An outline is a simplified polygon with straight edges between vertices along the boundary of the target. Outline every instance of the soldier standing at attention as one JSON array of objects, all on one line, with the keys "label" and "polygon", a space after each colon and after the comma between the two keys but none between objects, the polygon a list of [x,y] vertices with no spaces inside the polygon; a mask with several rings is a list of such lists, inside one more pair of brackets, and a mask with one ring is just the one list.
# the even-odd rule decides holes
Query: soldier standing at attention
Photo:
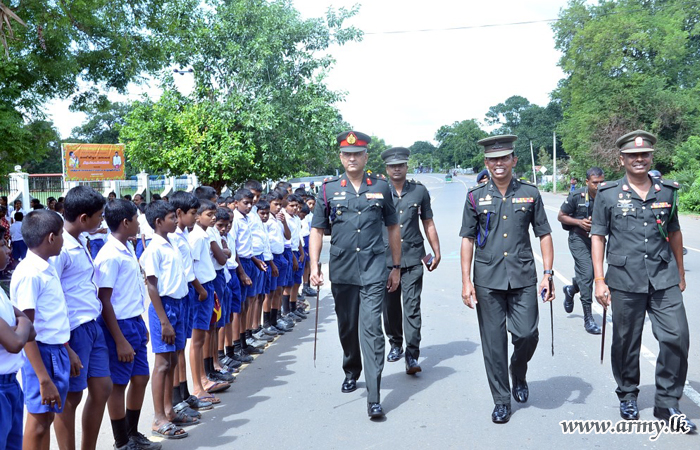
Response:
[{"label": "soldier standing at attention", "polygon": [[[439,239],[433,219],[430,196],[425,186],[414,180],[407,181],[408,159],[411,151],[406,148],[396,147],[383,152],[381,156],[386,165],[393,202],[397,211],[401,236],[401,269],[400,288],[392,292],[385,292],[383,316],[385,331],[391,346],[387,361],[392,362],[401,360],[404,328],[406,333],[406,348],[405,361],[407,374],[414,374],[421,371],[418,361],[421,336],[421,316],[420,305],[423,280],[423,268],[422,261],[426,254],[419,226],[419,217],[422,222],[424,230],[435,256],[430,262],[426,262],[429,271],[433,271],[441,260]],[[387,248],[386,257],[386,267],[392,267],[393,261],[391,251]]]},{"label": "soldier standing at attention", "polygon": [[595,322],[591,312],[593,281],[593,266],[591,256],[591,242],[590,233],[593,208],[599,184],[605,180],[603,170],[597,167],[592,167],[586,173],[586,186],[570,193],[567,199],[562,205],[557,218],[565,230],[569,231],[568,245],[575,262],[575,276],[572,281],[572,285],[564,286],[563,290],[565,297],[564,306],[566,313],[572,313],[574,306],[573,298],[577,291],[581,293],[581,301],[584,314],[584,329],[591,334],[600,334],[601,330]]},{"label": "soldier standing at attention", "polygon": [[[364,171],[368,159],[367,146],[372,139],[364,133],[351,131],[336,136],[340,146],[340,158],[346,172],[323,182],[315,208],[311,228],[309,251],[312,284],[319,287],[323,282],[323,277],[317,267],[322,247],[324,230],[332,223],[329,275],[338,323],[340,339],[344,354],[343,365],[345,376],[341,390],[346,393],[354,391],[364,363],[366,385],[368,392],[368,416],[373,419],[385,416],[380,401],[381,375],[384,363],[385,345],[381,322],[384,291],[394,292],[399,286],[401,263],[401,235],[389,184],[384,180]],[[382,229],[387,226],[392,258],[392,268],[387,277],[385,261],[385,248]]]},{"label": "soldier standing at attention", "polygon": [[[642,335],[646,312],[650,319],[654,336],[659,341],[659,352],[656,364],[656,391],[653,415],[667,422],[673,415],[680,415],[679,400],[682,396],[688,368],[689,332],[682,294],[686,286],[682,250],[682,237],[677,210],[678,183],[652,178],[647,174],[651,166],[656,137],[648,132],[638,130],[618,138],[616,145],[620,150],[620,161],[625,170],[623,179],[600,184],[591,229],[596,300],[604,307],[612,306],[613,329],[611,355],[612,371],[618,386],[616,390],[620,403],[620,416],[626,420],[637,420],[639,416],[637,400],[640,377],[639,360]],[[608,270],[604,277],[603,260],[605,249],[605,236],[608,236],[607,256]],[[686,418],[678,422],[685,425],[686,431],[695,431],[696,426]]]},{"label": "soldier standing at attention", "polygon": [[[491,174],[491,180],[470,189],[464,209],[461,236],[462,299],[470,309],[476,306],[486,371],[495,406],[491,419],[495,423],[508,423],[511,414],[510,389],[508,377],[508,330],[514,347],[510,363],[510,373],[513,381],[512,394],[516,402],[525,403],[528,399],[529,391],[526,379],[527,366],[536,349],[538,341],[538,297],[551,302],[555,296],[552,279],[553,249],[551,233],[540,194],[537,187],[513,178],[513,169],[517,163],[513,143],[518,136],[506,135],[486,138],[477,142],[484,147],[485,164]],[[544,271],[538,290],[536,269],[528,231],[531,225],[540,242]],[[475,272],[471,278],[472,264]]]}]

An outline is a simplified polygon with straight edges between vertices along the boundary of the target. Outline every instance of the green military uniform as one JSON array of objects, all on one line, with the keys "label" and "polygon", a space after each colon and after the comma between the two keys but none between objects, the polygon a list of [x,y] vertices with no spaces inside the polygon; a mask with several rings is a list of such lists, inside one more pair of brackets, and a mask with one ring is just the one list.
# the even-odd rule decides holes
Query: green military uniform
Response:
[{"label": "green military uniform", "polygon": [[[412,180],[406,180],[400,196],[396,191],[393,184],[389,183],[395,208],[398,214],[399,225],[401,233],[402,250],[401,255],[401,281],[400,288],[393,292],[385,292],[384,307],[384,327],[391,346],[402,347],[404,328],[406,333],[406,354],[418,360],[420,352],[419,348],[421,339],[421,316],[420,305],[424,271],[422,263],[422,259],[426,254],[423,243],[424,239],[419,227],[419,220],[433,219],[430,196],[427,189],[419,182]],[[393,264],[392,256],[386,238],[386,267],[391,268]],[[403,295],[403,312],[401,301]]]},{"label": "green military uniform", "polygon": [[[589,233],[578,227],[565,225],[564,229],[569,231],[568,245],[575,262],[575,276],[572,281],[575,289],[580,291],[581,301],[584,308],[590,309],[592,302],[593,278],[594,278],[593,267],[591,256],[591,241]],[[594,203],[594,198],[589,196],[588,188],[584,187],[571,192],[560,208],[561,212],[575,219],[585,219],[592,216]]]},{"label": "green military uniform", "polygon": [[329,274],[338,322],[339,334],[344,354],[343,367],[347,379],[357,380],[362,371],[364,361],[365,377],[369,403],[379,402],[379,392],[384,359],[385,345],[381,321],[382,305],[388,277],[384,261],[385,246],[382,237],[382,228],[398,223],[390,189],[387,181],[374,175],[366,174],[358,191],[356,191],[345,174],[324,181],[315,208],[311,227],[325,229],[332,222]]},{"label": "green military uniform", "polygon": [[536,268],[529,233],[530,225],[536,237],[552,233],[538,188],[530,184],[514,179],[503,196],[491,180],[470,189],[464,208],[460,237],[474,239],[475,249],[472,278],[478,302],[476,307],[488,380],[495,404],[510,404],[510,390],[508,376],[508,351],[507,330],[511,333],[514,348],[511,360],[511,369],[514,376],[524,380],[528,364],[536,349],[538,341],[538,301]]},{"label": "green military uniform", "polygon": [[639,365],[640,346],[645,317],[648,311],[654,335],[659,342],[659,354],[656,366],[656,389],[655,406],[662,408],[678,408],[678,401],[682,395],[688,367],[689,333],[686,315],[679,286],[680,278],[677,264],[666,237],[670,233],[680,230],[676,207],[678,183],[652,178],[652,185],[644,200],[631,188],[626,176],[618,181],[602,183],[599,188],[593,215],[592,235],[608,236],[607,255],[608,268],[605,279],[611,294],[612,317],[614,322],[611,355],[612,370],[618,386],[616,391],[620,401],[636,400],[640,378]]}]

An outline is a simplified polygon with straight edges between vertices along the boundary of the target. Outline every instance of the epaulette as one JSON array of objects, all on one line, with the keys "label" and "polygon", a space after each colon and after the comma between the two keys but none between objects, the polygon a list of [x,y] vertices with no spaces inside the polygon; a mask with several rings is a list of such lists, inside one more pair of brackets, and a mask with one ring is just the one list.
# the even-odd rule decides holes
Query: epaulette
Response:
[{"label": "epaulette", "polygon": [[520,182],[531,186],[535,186],[535,184],[529,180],[525,179],[519,179]]},{"label": "epaulette", "polygon": [[340,178],[336,176],[332,176],[330,177],[324,178],[323,182],[324,184],[329,182],[336,181]]},{"label": "epaulette", "polygon": [[680,189],[681,186],[680,185],[678,182],[674,181],[666,180],[662,179],[660,180],[663,185],[674,189]]},{"label": "epaulette", "polygon": [[410,179],[409,182],[413,184],[419,185],[423,185],[422,184],[421,182],[414,179]]},{"label": "epaulette", "polygon": [[598,191],[602,191],[608,189],[612,187],[616,187],[620,184],[619,183],[618,181],[607,181],[602,183],[601,183],[598,188]]},{"label": "epaulette", "polygon": [[468,189],[468,192],[471,192],[477,189],[482,188],[488,185],[488,183],[482,183]]}]

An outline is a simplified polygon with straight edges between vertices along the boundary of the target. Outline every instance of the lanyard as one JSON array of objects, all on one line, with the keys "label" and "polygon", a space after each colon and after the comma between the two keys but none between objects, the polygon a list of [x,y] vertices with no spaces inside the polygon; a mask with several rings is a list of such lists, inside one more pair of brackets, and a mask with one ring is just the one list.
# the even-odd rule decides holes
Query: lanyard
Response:
[{"label": "lanyard", "polygon": [[[487,212],[485,229],[483,235],[482,234],[480,228],[481,228],[479,223],[477,220],[477,246],[482,249],[485,245],[489,234],[489,227],[491,212]],[[478,211],[476,205],[474,198],[472,193],[468,193],[468,197],[476,213]]]}]

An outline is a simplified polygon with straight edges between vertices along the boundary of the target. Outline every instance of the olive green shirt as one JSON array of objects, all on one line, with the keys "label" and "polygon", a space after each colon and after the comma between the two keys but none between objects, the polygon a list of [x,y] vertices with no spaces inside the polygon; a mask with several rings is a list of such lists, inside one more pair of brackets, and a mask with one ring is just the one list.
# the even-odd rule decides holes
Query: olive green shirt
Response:
[{"label": "olive green shirt", "polygon": [[530,225],[536,237],[550,234],[551,230],[539,191],[534,185],[513,179],[504,197],[491,180],[470,189],[464,207],[462,226],[460,233],[461,237],[474,239],[475,249],[473,268],[473,285],[502,290],[515,289],[535,285],[537,281],[536,268],[529,233]]},{"label": "olive green shirt", "polygon": [[[389,184],[400,227],[402,244],[401,253],[401,268],[411,267],[422,263],[422,259],[426,254],[424,246],[424,239],[419,226],[419,219],[426,220],[433,218],[430,196],[426,187],[419,182],[412,180],[405,180],[400,197],[390,181]],[[390,267],[394,264],[388,242],[388,234],[385,228],[384,237],[386,252],[386,266]]]},{"label": "olive green shirt", "polygon": [[[573,191],[569,194],[566,200],[560,208],[561,212],[575,219],[584,219],[592,216],[594,205],[594,198],[588,195],[588,188],[584,187]],[[579,235],[586,239],[590,240],[588,233],[579,227],[561,224],[565,231],[566,230]]]},{"label": "olive green shirt", "polygon": [[676,261],[672,253],[669,242],[662,234],[659,224],[666,234],[680,230],[677,210],[674,206],[675,193],[679,187],[677,183],[653,178],[651,187],[644,201],[631,187],[626,176],[620,180],[602,183],[599,187],[593,214],[591,235],[608,236],[606,284],[611,288],[634,293],[647,293],[650,283],[655,290],[665,289],[680,284],[680,278]]},{"label": "olive green shirt", "polygon": [[397,224],[397,218],[391,192],[387,181],[370,174],[366,174],[358,191],[356,191],[345,173],[338,177],[333,177],[323,183],[314,211],[311,227],[325,229],[331,221],[332,226],[329,269],[329,278],[332,283],[357,285],[361,286],[386,281],[387,273],[384,261],[385,246],[383,240],[383,227]]}]

